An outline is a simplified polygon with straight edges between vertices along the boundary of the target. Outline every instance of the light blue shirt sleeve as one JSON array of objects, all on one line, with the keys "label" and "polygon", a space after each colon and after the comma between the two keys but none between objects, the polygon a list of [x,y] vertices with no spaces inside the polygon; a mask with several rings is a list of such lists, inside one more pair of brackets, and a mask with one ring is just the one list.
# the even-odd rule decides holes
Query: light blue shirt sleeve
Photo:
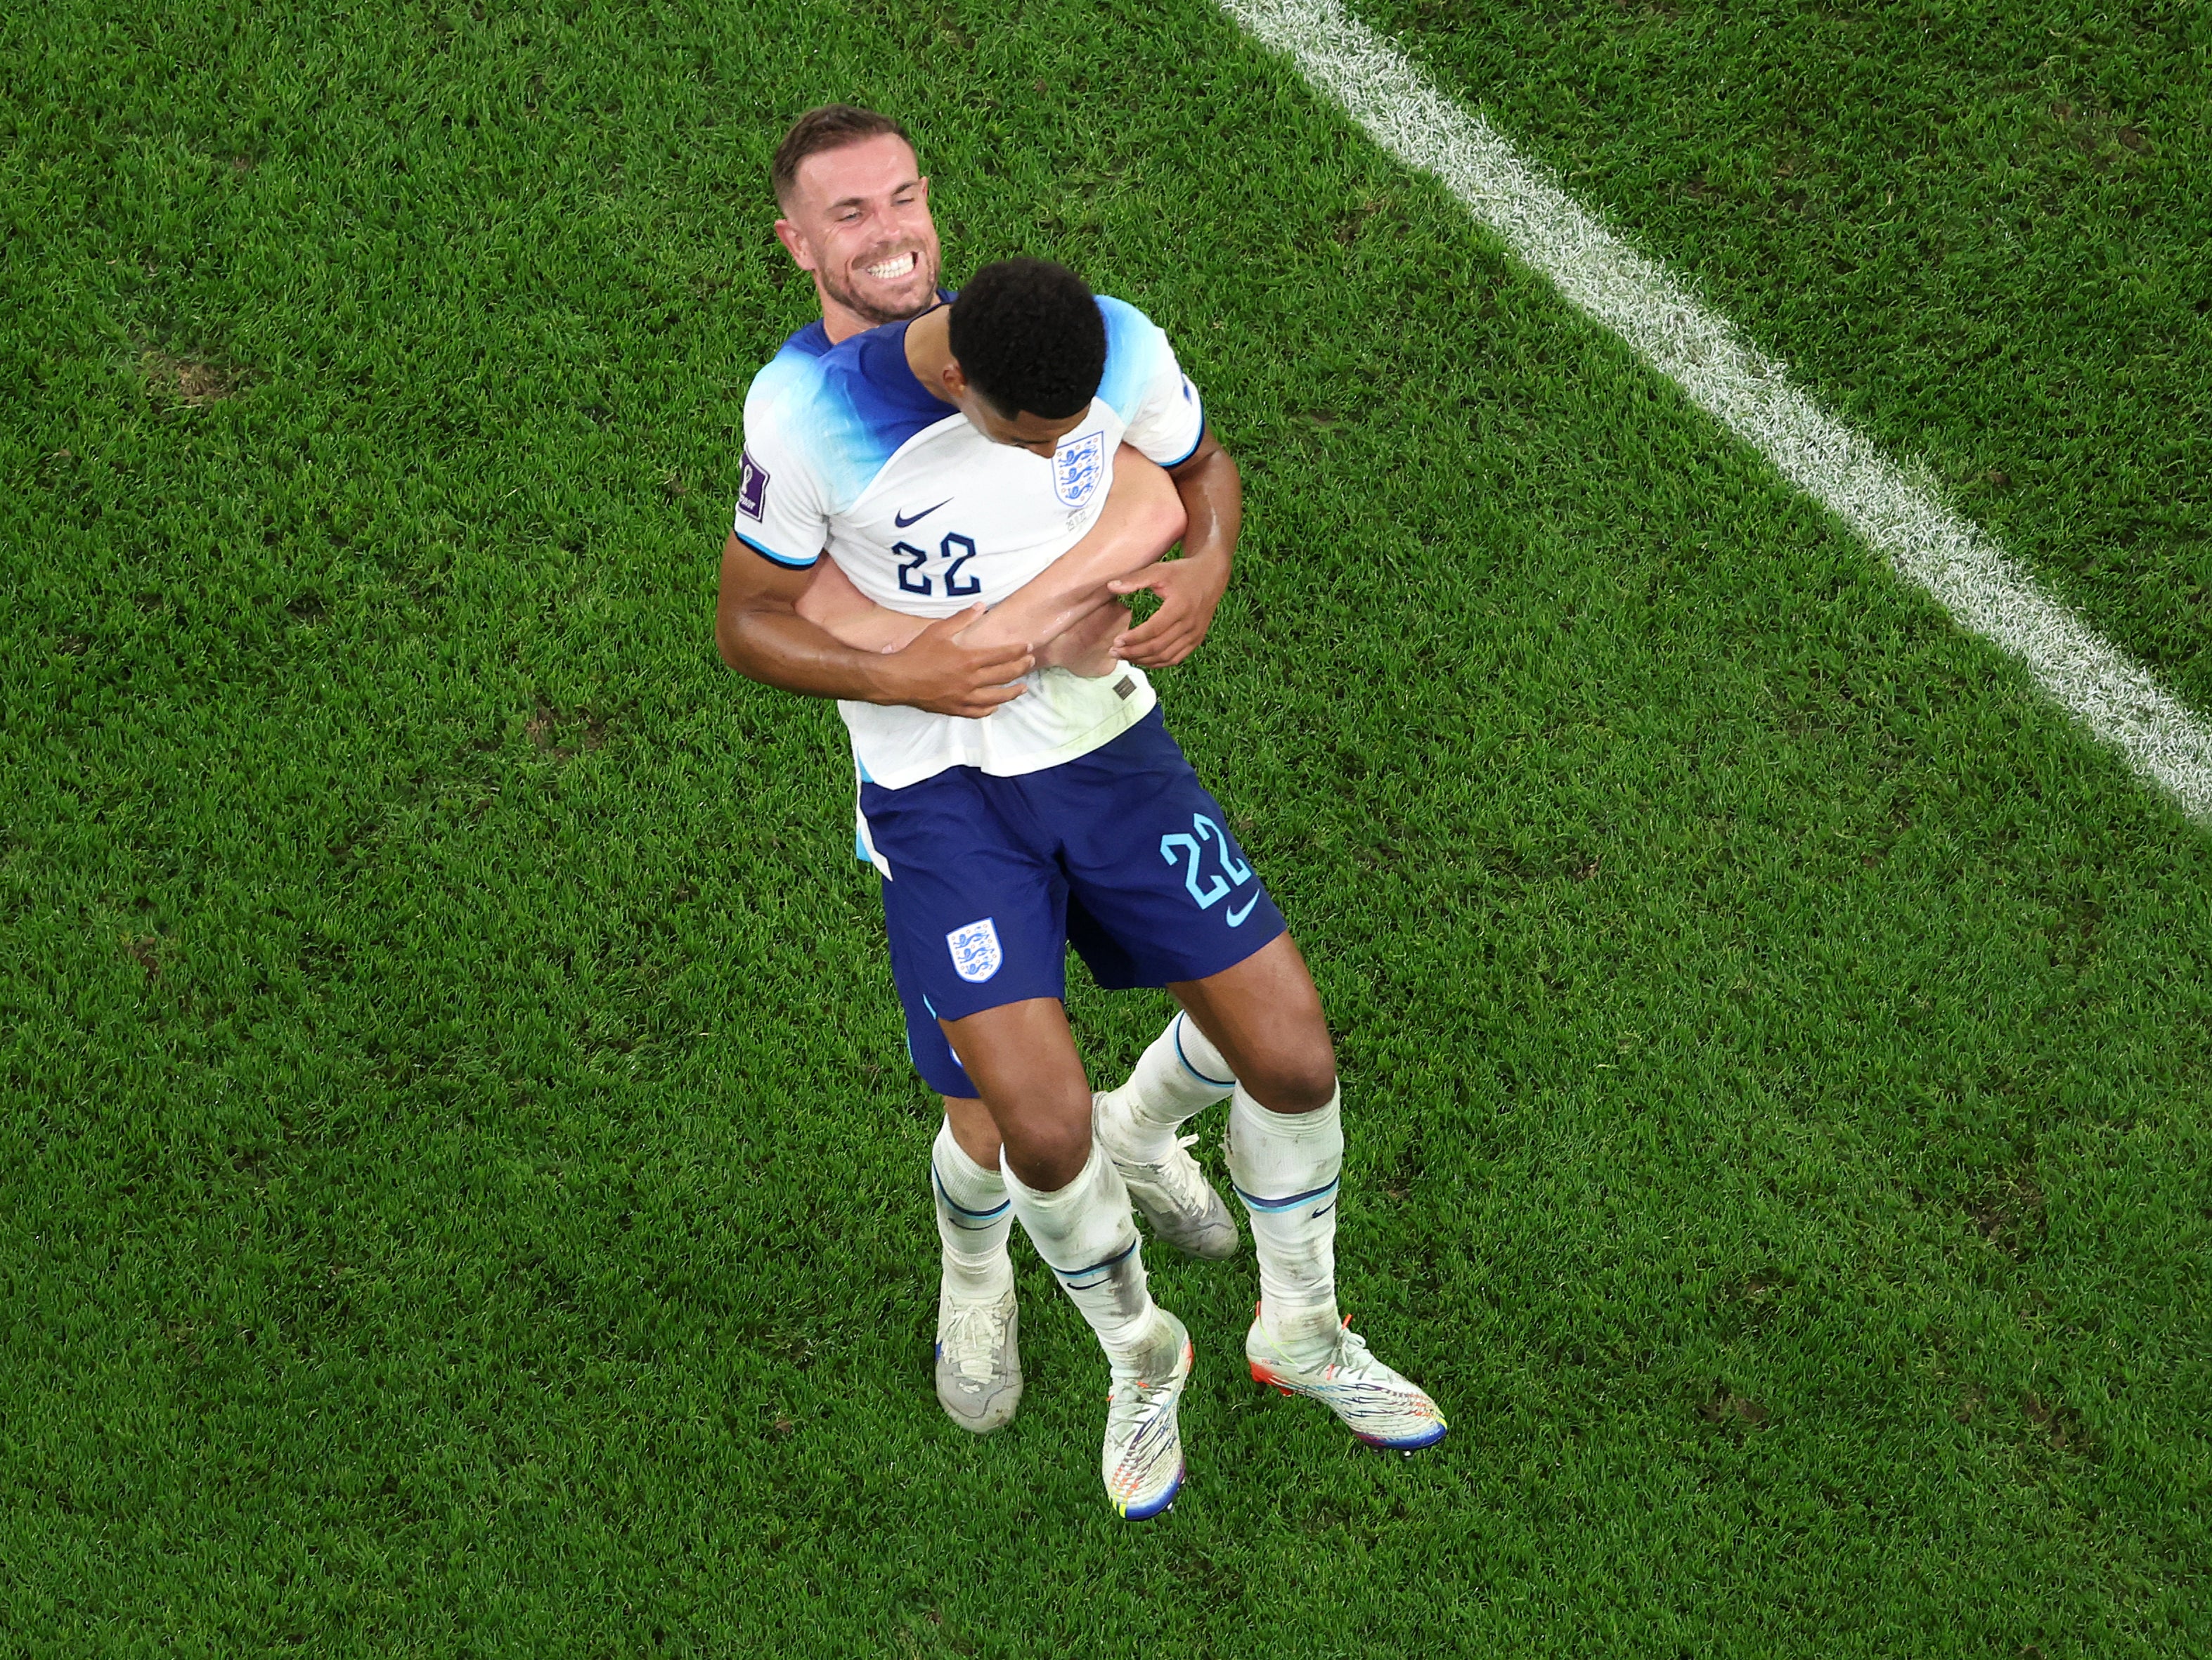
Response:
[{"label": "light blue shirt sleeve", "polygon": [[830,514],[810,458],[809,413],[818,374],[813,360],[800,353],[781,353],[754,377],[744,408],[742,472],[733,519],[733,532],[750,548],[775,564],[794,569],[810,569],[818,559],[828,542]]},{"label": "light blue shirt sleeve", "polygon": [[1125,425],[1124,441],[1160,465],[1172,467],[1188,459],[1197,447],[1206,426],[1201,398],[1180,367],[1165,332],[1134,307],[1103,295],[1097,301],[1108,331],[1108,357],[1098,395],[1121,417]]}]

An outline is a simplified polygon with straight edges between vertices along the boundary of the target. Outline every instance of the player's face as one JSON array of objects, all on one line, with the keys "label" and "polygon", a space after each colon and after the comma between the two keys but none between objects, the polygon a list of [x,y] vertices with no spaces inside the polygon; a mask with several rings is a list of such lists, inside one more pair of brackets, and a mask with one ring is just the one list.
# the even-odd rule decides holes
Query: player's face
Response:
[{"label": "player's face", "polygon": [[920,176],[911,148],[894,135],[880,135],[805,158],[797,171],[787,217],[776,222],[776,231],[801,268],[814,273],[827,296],[869,327],[917,316],[934,305],[940,265],[939,243],[928,206],[927,179]]},{"label": "player's face", "polygon": [[1050,459],[1062,440],[1079,425],[1089,412],[1088,408],[1066,418],[1044,417],[1024,412],[1011,417],[1002,413],[969,383],[955,362],[945,375],[945,386],[956,404],[973,426],[991,441],[1021,448]]},{"label": "player's face", "polygon": [[1056,452],[1061,441],[1080,423],[1085,411],[1073,417],[1053,420],[1024,413],[1011,419],[999,414],[980,398],[968,411],[969,420],[994,442],[1012,446],[1049,459]]}]

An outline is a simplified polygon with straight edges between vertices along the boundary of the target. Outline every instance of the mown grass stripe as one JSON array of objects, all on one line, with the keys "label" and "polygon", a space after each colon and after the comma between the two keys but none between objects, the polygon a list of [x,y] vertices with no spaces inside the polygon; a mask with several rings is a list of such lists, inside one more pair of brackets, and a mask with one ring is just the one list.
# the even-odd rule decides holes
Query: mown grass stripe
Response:
[{"label": "mown grass stripe", "polygon": [[1958,624],[2019,658],[2046,695],[2119,751],[2137,774],[2169,794],[2198,824],[2212,825],[2212,727],[2158,684],[2151,674],[2049,593],[1972,522],[1949,509],[1875,444],[1790,383],[1784,363],[1759,350],[1727,319],[1700,303],[1658,263],[1613,234],[1479,115],[1449,100],[1389,41],[1331,0],[1219,0],[1224,10],[1255,37],[1290,57],[1310,82],[1337,102],[1389,154],[1438,178],[1520,260],[1553,283],[1572,305],[1626,340],[1647,362],[1838,517],[1948,611]]}]

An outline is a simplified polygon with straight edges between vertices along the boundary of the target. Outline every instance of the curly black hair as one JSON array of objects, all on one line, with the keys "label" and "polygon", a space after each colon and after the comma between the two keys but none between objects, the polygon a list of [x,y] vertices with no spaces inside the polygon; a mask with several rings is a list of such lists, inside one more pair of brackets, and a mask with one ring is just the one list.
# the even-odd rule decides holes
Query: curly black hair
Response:
[{"label": "curly black hair", "polygon": [[1089,405],[1103,375],[1107,348],[1104,321],[1091,289],[1075,272],[1048,260],[1020,258],[994,263],[977,271],[952,302],[949,323],[950,349],[972,386],[1002,414],[1011,418],[1024,413],[1055,420],[1080,413]]}]

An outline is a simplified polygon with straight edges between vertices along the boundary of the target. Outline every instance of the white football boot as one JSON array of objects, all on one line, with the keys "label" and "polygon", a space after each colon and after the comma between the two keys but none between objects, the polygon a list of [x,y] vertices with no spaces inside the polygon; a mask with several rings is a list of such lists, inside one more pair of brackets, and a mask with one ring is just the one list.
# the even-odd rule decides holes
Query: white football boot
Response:
[{"label": "white football boot", "polygon": [[1109,1395],[1109,1413],[1102,1456],[1102,1474],[1109,1499],[1124,1519],[1142,1521],[1170,1509],[1184,1479],[1185,1463],[1178,1420],[1180,1398],[1193,1367],[1194,1350],[1187,1329],[1174,1316],[1158,1311],[1165,1329],[1158,1348],[1163,1360],[1172,1359],[1165,1376],[1117,1383]]},{"label": "white football boot", "polygon": [[1348,1318],[1338,1331],[1332,1351],[1318,1365],[1298,1366],[1271,1340],[1256,1312],[1245,1346],[1253,1378],[1287,1395],[1304,1395],[1328,1407],[1364,1444],[1407,1452],[1437,1444],[1446,1433],[1447,1422],[1428,1394],[1370,1354],[1364,1338],[1350,1331]]},{"label": "white football boot", "polygon": [[1237,1254],[1239,1235],[1232,1214],[1187,1149],[1198,1140],[1195,1135],[1181,1138],[1170,1148],[1167,1158],[1158,1162],[1138,1162],[1121,1151],[1130,1142],[1130,1108],[1121,1090],[1094,1094],[1094,1136],[1121,1176],[1133,1203],[1157,1236],[1190,1256],[1210,1260],[1225,1260]]},{"label": "white football boot", "polygon": [[935,1371],[936,1394],[945,1411],[958,1426],[979,1435],[990,1433],[1012,1419],[1024,1389],[1018,1355],[1018,1314],[1014,1291],[1010,1288],[1001,1298],[989,1302],[957,1301],[940,1291]]}]

